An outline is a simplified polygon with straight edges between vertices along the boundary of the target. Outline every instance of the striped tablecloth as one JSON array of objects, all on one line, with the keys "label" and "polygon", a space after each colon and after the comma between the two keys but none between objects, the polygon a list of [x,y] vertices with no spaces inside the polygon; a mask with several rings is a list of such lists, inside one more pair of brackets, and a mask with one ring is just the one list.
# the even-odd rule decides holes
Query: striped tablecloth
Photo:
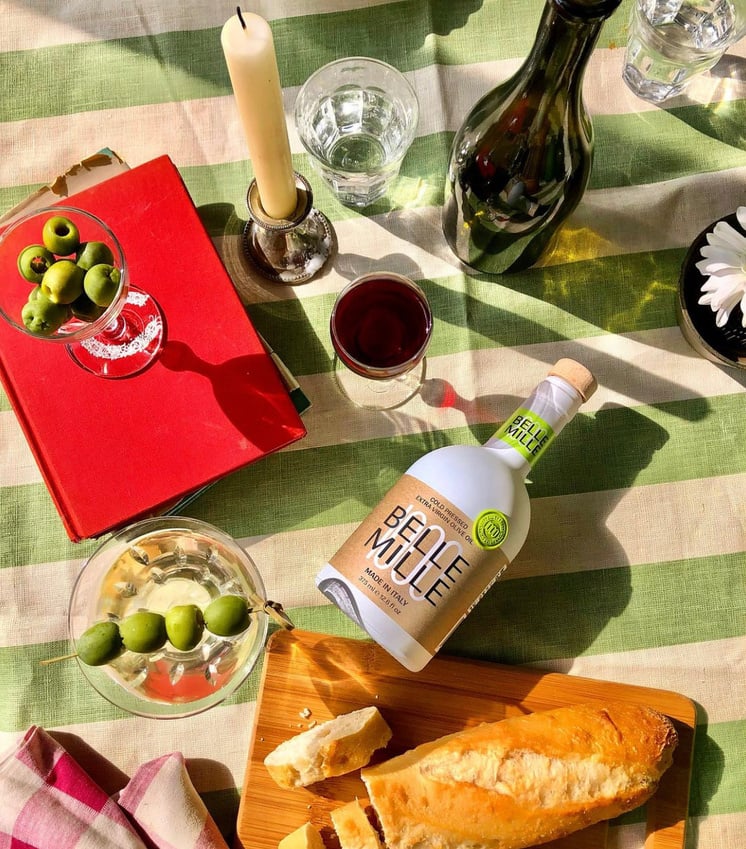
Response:
[{"label": "striped tablecloth", "polygon": [[[418,135],[390,197],[361,215],[341,207],[312,174],[290,121],[294,163],[313,183],[316,202],[335,224],[339,250],[327,274],[293,290],[234,275],[251,317],[301,381],[314,406],[305,416],[309,436],[282,453],[224,479],[189,508],[189,513],[233,533],[261,565],[271,598],[282,600],[303,628],[359,637],[361,633],[316,591],[313,575],[412,460],[438,445],[482,442],[561,356],[577,357],[595,372],[601,388],[535,470],[530,488],[534,522],[521,556],[447,645],[451,653],[675,690],[699,703],[687,844],[705,849],[741,849],[746,843],[746,666],[744,590],[746,453],[745,373],[720,368],[698,357],[681,337],[675,312],[678,273],[686,248],[705,226],[746,202],[746,86],[743,42],[683,97],[660,109],[633,97],[620,78],[629,0],[606,23],[586,75],[585,95],[596,128],[596,158],[589,189],[545,267],[494,280],[466,274],[446,248],[439,225],[448,142],[474,100],[516,68],[533,40],[543,0],[257,0],[250,8],[272,21],[288,116],[300,83],[322,63],[346,55],[372,55],[401,67],[417,90],[422,107]],[[134,166],[166,152],[175,161],[230,270],[240,242],[229,221],[244,218],[244,196],[251,172],[219,41],[220,27],[234,9],[214,2],[147,0],[112,6],[87,0],[8,0],[0,5],[0,210],[6,210],[72,163],[108,145]],[[188,720],[158,722],[128,717],[93,693],[73,663],[41,667],[39,659],[66,651],[66,603],[75,575],[94,543],[69,543],[6,398],[0,399],[0,749],[34,724],[71,733],[130,776],[139,763],[177,749],[187,757],[196,786],[228,837],[234,825],[259,677],[256,673],[228,704]],[[436,318],[424,393],[399,411],[377,414],[348,407],[334,388],[327,324],[335,293],[357,274],[386,267],[422,281]],[[610,847],[641,846],[643,824],[633,816],[613,824]]]}]

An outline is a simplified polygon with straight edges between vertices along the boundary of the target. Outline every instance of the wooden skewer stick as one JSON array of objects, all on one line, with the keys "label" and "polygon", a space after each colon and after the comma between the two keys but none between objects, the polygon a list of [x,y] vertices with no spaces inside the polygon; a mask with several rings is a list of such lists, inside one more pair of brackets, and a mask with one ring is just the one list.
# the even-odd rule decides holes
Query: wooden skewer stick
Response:
[{"label": "wooden skewer stick", "polygon": [[79,655],[77,652],[51,658],[39,661],[41,665],[47,665],[58,662],[75,658]]}]

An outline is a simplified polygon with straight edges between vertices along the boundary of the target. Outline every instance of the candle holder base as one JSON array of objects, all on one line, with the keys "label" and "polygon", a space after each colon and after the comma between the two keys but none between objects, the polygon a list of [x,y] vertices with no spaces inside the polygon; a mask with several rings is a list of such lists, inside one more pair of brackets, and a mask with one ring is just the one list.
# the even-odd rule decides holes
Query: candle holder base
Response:
[{"label": "candle holder base", "polygon": [[256,183],[252,181],[247,192],[247,203],[249,218],[243,233],[243,248],[247,257],[261,274],[274,282],[292,285],[307,282],[321,270],[331,254],[334,242],[334,232],[331,224],[325,215],[313,207],[312,191],[309,183],[301,174],[295,174],[298,201],[295,211],[289,218],[280,220],[270,218],[262,207]]}]

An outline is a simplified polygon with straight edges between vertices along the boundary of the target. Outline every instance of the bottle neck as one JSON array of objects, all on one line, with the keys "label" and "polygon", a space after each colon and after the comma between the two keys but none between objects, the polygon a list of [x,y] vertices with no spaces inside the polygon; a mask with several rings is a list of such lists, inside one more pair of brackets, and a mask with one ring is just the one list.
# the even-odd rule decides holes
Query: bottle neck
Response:
[{"label": "bottle neck", "polygon": [[543,380],[521,407],[516,410],[483,446],[500,453],[503,462],[520,472],[525,477],[554,439],[575,415],[583,402],[581,395],[563,378],[552,375]]},{"label": "bottle neck", "polygon": [[594,48],[604,22],[618,4],[619,0],[608,2],[596,0],[547,0],[537,31],[535,43],[516,77],[529,77],[544,86],[547,92],[569,87],[571,81],[576,82],[575,91],[580,94],[583,74],[589,58]]}]

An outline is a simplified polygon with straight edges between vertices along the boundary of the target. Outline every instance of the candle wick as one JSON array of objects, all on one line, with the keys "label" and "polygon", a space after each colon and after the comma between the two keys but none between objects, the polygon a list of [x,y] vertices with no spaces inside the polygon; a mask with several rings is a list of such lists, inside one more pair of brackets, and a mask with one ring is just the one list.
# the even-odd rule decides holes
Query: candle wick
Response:
[{"label": "candle wick", "polygon": [[244,18],[243,18],[240,6],[236,6],[236,12],[239,20],[243,29],[245,30],[246,28],[246,24]]}]

